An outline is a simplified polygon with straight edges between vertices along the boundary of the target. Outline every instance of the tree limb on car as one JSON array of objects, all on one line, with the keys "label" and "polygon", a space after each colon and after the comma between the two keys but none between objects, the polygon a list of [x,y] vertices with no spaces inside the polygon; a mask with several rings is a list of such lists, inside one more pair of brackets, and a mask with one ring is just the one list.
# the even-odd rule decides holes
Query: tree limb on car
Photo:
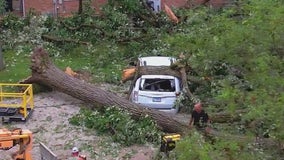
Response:
[{"label": "tree limb on car", "polygon": [[[33,52],[31,59],[31,65],[32,75],[20,83],[36,83],[45,85],[67,94],[88,103],[99,104],[97,105],[93,105],[94,108],[100,106],[104,107],[111,106],[115,106],[129,112],[132,116],[132,118],[137,119],[146,115],[149,115],[156,123],[161,130],[165,132],[172,133],[179,133],[183,135],[188,134],[190,130],[187,124],[178,121],[175,116],[170,115],[160,111],[147,108],[131,102],[124,98],[120,97],[113,93],[105,91],[94,85],[78,79],[66,74],[60,69],[55,66],[50,59],[48,53],[42,48],[36,48]],[[239,136],[229,135],[225,135],[220,132],[213,130],[208,130],[208,135],[226,139],[234,138],[239,139]],[[272,147],[278,147],[278,149],[281,149],[282,142],[280,143],[272,139],[262,139],[261,142],[265,145]],[[242,137],[245,141],[253,143],[256,141],[249,137]]]},{"label": "tree limb on car", "polygon": [[55,66],[50,59],[48,53],[42,48],[36,48],[33,53],[31,58],[32,64],[31,63],[32,76],[20,83],[36,83],[43,84],[50,87],[72,96],[81,100],[85,102],[97,104],[104,107],[111,106],[117,106],[130,113],[134,119],[148,115],[155,121],[162,131],[173,133],[183,133],[188,131],[187,125],[180,122],[174,119],[174,117],[161,111],[149,109],[147,108],[131,102],[124,98],[120,97],[113,93],[105,91],[94,85],[80,80],[66,74],[60,69]]}]

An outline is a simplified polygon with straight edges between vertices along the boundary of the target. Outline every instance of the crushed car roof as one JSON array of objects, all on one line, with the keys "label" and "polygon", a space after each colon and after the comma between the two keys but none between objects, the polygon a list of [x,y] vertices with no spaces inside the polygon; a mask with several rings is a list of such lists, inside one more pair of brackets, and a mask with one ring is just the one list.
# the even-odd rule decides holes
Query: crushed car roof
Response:
[{"label": "crushed car roof", "polygon": [[173,57],[157,56],[150,56],[148,57],[140,57],[139,60],[140,66],[169,66],[177,60]]}]

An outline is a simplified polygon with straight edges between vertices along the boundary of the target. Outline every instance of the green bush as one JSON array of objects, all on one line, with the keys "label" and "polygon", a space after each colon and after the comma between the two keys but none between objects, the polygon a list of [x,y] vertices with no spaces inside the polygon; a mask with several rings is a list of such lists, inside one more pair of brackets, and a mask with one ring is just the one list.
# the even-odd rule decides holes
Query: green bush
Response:
[{"label": "green bush", "polygon": [[0,0],[0,15],[1,15],[5,13],[6,1],[4,0]]},{"label": "green bush", "polygon": [[222,160],[234,160],[238,159],[247,160],[256,159],[258,160],[277,159],[278,155],[271,155],[263,150],[260,147],[253,143],[250,143],[242,139],[229,140],[217,139],[212,139],[208,140],[202,135],[199,132],[193,131],[190,136],[185,137],[180,141],[178,141],[176,145],[176,149],[170,154],[176,156],[171,159],[182,160],[217,160],[215,159]]},{"label": "green bush", "polygon": [[155,124],[148,116],[142,117],[137,120],[133,120],[130,114],[116,107],[109,107],[100,112],[87,109],[81,109],[79,114],[76,115],[69,119],[69,122],[74,125],[78,125],[86,127],[91,129],[95,129],[98,133],[103,134],[110,134],[115,142],[128,146],[134,144],[143,144],[147,142],[152,143],[158,143],[160,138],[160,133]]}]

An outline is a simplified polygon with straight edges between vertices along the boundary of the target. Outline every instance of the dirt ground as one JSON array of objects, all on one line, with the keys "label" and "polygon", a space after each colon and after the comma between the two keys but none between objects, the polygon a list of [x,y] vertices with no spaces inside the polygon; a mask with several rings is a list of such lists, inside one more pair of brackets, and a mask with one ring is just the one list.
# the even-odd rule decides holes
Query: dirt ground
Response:
[{"label": "dirt ground", "polygon": [[[0,124],[0,128],[17,128],[28,129],[33,132],[33,143],[32,156],[33,160],[41,160],[39,145],[40,142],[44,144],[57,155],[59,160],[65,160],[71,158],[71,151],[73,147],[79,147],[80,153],[86,155],[88,160],[140,160],[151,160],[157,152],[157,148],[155,148],[151,145],[135,146],[128,147],[126,148],[119,145],[120,144],[113,143],[109,136],[97,136],[95,131],[88,130],[81,127],[70,125],[68,121],[69,118],[78,113],[83,102],[63,93],[54,91],[52,92],[42,93],[34,95],[34,102],[35,106],[34,111],[30,118],[25,122],[13,122],[9,124]],[[18,148],[15,148],[5,151],[0,150],[0,160],[10,160],[10,154]]]},{"label": "dirt ground", "polygon": [[[50,92],[40,93],[34,95],[34,110],[30,118],[25,122],[14,122],[7,124],[0,123],[0,128],[18,128],[27,129],[33,132],[33,143],[32,156],[33,160],[41,160],[40,143],[42,143],[50,149],[55,154],[56,154],[59,160],[67,160],[71,158],[71,151],[73,147],[79,148],[81,154],[86,155],[88,160],[151,160],[159,154],[159,146],[154,146],[150,144],[142,145],[136,145],[128,147],[124,147],[116,143],[113,143],[111,138],[107,136],[98,136],[94,130],[90,130],[80,126],[70,125],[68,119],[79,112],[81,106],[85,106],[84,102],[83,102],[68,95],[57,91]],[[122,97],[124,97],[129,84],[118,86],[114,86],[106,84],[101,84],[99,87],[103,89],[117,94]],[[0,160],[10,160],[10,154],[17,150],[17,146],[7,151],[0,150]],[[177,114],[176,116],[178,120],[186,123],[189,116],[185,114]]]}]

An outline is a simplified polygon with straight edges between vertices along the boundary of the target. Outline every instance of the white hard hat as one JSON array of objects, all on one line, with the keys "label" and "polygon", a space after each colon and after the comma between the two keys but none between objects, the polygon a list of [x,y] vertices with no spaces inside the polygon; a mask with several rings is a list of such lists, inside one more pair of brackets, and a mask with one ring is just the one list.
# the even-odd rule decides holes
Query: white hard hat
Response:
[{"label": "white hard hat", "polygon": [[73,147],[72,149],[72,153],[76,153],[80,151],[79,150],[77,147]]}]

